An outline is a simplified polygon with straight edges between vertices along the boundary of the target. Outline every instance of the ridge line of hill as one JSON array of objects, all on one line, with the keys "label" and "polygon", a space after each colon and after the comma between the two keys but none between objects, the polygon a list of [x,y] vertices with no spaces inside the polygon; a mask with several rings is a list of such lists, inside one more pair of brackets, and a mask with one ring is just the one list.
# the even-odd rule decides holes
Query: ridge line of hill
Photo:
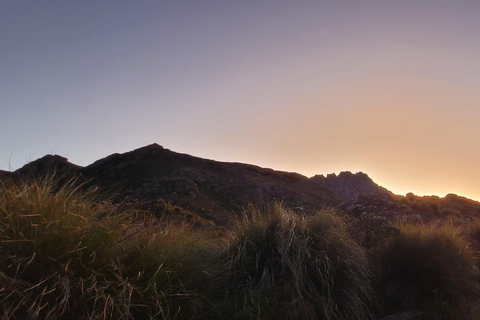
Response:
[{"label": "ridge line of hill", "polygon": [[277,201],[282,202],[299,214],[310,215],[327,206],[333,206],[341,209],[351,216],[358,217],[366,212],[397,219],[404,216],[453,217],[466,220],[475,215],[480,214],[480,203],[476,201],[452,194],[443,198],[435,197],[420,197],[410,194],[404,197],[395,194],[377,184],[365,173],[342,172],[338,174],[318,175],[309,178],[298,173],[279,171],[254,165],[234,162],[223,162],[201,158],[172,151],[155,143],[124,153],[115,153],[84,167],[69,162],[67,158],[57,155],[48,155],[27,164],[14,172],[0,171],[0,176],[13,177],[45,176],[53,173],[61,177],[78,177],[98,189],[99,197],[107,198],[119,203],[127,201],[140,208],[161,212],[166,203],[179,207],[197,216],[221,225],[227,224],[231,217],[250,204],[261,206]]}]

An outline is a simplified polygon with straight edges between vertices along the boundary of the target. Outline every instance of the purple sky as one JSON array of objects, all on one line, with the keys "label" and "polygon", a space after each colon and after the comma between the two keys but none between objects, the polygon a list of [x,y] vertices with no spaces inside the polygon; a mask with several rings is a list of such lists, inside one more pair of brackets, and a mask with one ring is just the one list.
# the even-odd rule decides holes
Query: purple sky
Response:
[{"label": "purple sky", "polygon": [[0,169],[15,169],[46,154],[59,154],[80,165],[87,165],[112,153],[128,151],[155,142],[171,150],[222,161],[244,162],[307,175],[324,174],[345,170],[365,172],[380,184],[397,193],[436,194],[442,196],[450,192],[480,200],[480,42],[480,1],[384,1],[16,1],[4,1],[0,6]]}]

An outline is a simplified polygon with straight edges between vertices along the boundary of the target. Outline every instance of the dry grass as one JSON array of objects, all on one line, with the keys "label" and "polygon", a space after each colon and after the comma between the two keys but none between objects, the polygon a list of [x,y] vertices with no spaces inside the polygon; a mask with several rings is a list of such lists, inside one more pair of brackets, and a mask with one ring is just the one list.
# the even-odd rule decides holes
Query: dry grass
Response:
[{"label": "dry grass", "polygon": [[145,217],[140,217],[136,212],[119,209],[113,206],[97,204],[87,195],[80,193],[73,181],[60,187],[50,179],[0,189],[0,302],[3,319],[101,319],[196,318],[204,309],[213,308],[206,295],[212,296],[216,269],[204,259],[207,253],[214,258],[217,251],[204,243],[201,247],[195,233],[186,226],[173,226]]},{"label": "dry grass", "polygon": [[476,263],[477,254],[460,233],[460,229],[448,224],[437,226],[404,223],[397,226],[401,232],[376,249],[377,267],[381,289],[391,312],[412,308],[420,309],[426,313],[426,319],[470,319],[470,314],[475,303],[479,299],[480,289],[478,280],[479,272]]},{"label": "dry grass", "polygon": [[232,258],[231,265],[234,285],[244,306],[237,309],[255,314],[262,318],[313,319],[371,319],[372,315],[368,307],[372,304],[374,295],[371,284],[371,276],[363,250],[350,239],[341,220],[335,217],[333,211],[325,210],[313,216],[304,219],[280,205],[275,205],[265,214],[252,208],[238,223],[232,236],[231,253]]},{"label": "dry grass", "polygon": [[[0,186],[0,319],[301,319],[370,319],[381,315],[379,304],[388,312],[417,308],[427,313],[427,319],[477,319],[480,313],[478,271],[476,250],[480,245],[478,224],[461,230],[450,225],[434,226],[404,224],[393,226],[400,231],[386,241],[384,236],[372,238],[373,266],[366,259],[364,250],[350,238],[343,221],[331,210],[327,209],[309,217],[300,217],[278,203],[262,211],[251,207],[238,221],[227,237],[223,234],[215,238],[207,228],[202,232],[178,221],[174,222],[119,206],[94,201],[91,194],[83,192],[75,181],[60,184],[51,178],[40,180]],[[374,285],[373,273],[378,275],[378,285]]]}]

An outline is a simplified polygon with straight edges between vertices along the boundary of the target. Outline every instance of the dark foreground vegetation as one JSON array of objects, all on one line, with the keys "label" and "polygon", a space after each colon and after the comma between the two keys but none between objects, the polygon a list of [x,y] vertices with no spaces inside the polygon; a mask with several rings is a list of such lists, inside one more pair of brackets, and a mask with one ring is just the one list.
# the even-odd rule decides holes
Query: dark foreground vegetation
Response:
[{"label": "dark foreground vegetation", "polygon": [[224,232],[213,231],[207,226],[197,226],[164,216],[159,218],[149,213],[131,209],[125,206],[95,201],[94,197],[71,182],[58,184],[52,179],[13,184],[0,185],[0,319],[333,319],[374,319],[396,312],[414,308],[425,312],[425,319],[480,319],[480,291],[477,253],[480,246],[480,222],[474,220],[463,226],[449,224],[433,225],[406,222],[391,224],[382,217],[373,217],[369,224],[347,219],[332,209],[325,209],[312,216],[299,216],[280,204],[275,204],[263,209],[251,207]]}]

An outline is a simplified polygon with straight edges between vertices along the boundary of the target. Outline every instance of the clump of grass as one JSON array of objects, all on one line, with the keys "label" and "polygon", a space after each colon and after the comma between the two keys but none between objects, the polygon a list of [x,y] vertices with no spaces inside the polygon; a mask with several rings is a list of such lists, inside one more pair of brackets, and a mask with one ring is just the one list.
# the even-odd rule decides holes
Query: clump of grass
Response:
[{"label": "clump of grass", "polygon": [[439,227],[425,225],[404,223],[397,226],[401,231],[376,250],[380,288],[386,298],[385,304],[390,312],[396,312],[411,308],[416,308],[426,312],[426,319],[470,319],[471,308],[478,299],[480,292],[478,281],[479,271],[475,265],[476,259],[476,253],[459,233],[459,229],[449,225],[443,225]]},{"label": "clump of grass", "polygon": [[[461,227],[462,233],[469,242],[470,244],[475,250],[480,251],[480,219],[476,216],[473,220],[468,223],[464,223]],[[480,261],[477,261],[477,263],[480,263]]]},{"label": "clump of grass", "polygon": [[237,304],[243,304],[243,308],[236,307],[246,313],[238,316],[249,318],[326,319],[371,319],[372,315],[369,308],[374,299],[369,268],[363,251],[348,235],[342,222],[329,210],[324,210],[313,216],[304,218],[295,214],[281,205],[275,205],[267,212],[263,213],[253,208],[238,222],[232,236],[230,251],[232,258],[230,267],[233,274],[234,291],[237,295]]},{"label": "clump of grass", "polygon": [[[134,285],[143,288],[142,292],[135,293],[146,303],[141,296],[154,297],[154,299],[149,298],[148,303],[152,304],[165,319],[196,319],[201,317],[208,318],[218,315],[218,306],[224,299],[225,282],[222,277],[224,269],[220,256],[222,247],[213,242],[211,238],[195,231],[188,225],[181,226],[177,223],[160,228],[153,226],[146,228],[143,233],[130,241],[128,251],[123,260],[125,268],[124,277],[131,279]],[[140,308],[133,315],[135,319],[144,319],[147,314]],[[158,224],[156,220],[152,218],[152,224]]]},{"label": "clump of grass", "polygon": [[75,185],[75,181],[59,185],[51,178],[19,184],[0,187],[0,306],[3,319],[144,319],[153,318],[168,319],[194,318],[212,311],[215,280],[218,269],[215,265],[217,250],[206,245],[199,246],[194,232],[189,230],[187,226],[171,225],[147,217],[139,216],[137,212],[95,202],[90,195],[81,192]]}]

